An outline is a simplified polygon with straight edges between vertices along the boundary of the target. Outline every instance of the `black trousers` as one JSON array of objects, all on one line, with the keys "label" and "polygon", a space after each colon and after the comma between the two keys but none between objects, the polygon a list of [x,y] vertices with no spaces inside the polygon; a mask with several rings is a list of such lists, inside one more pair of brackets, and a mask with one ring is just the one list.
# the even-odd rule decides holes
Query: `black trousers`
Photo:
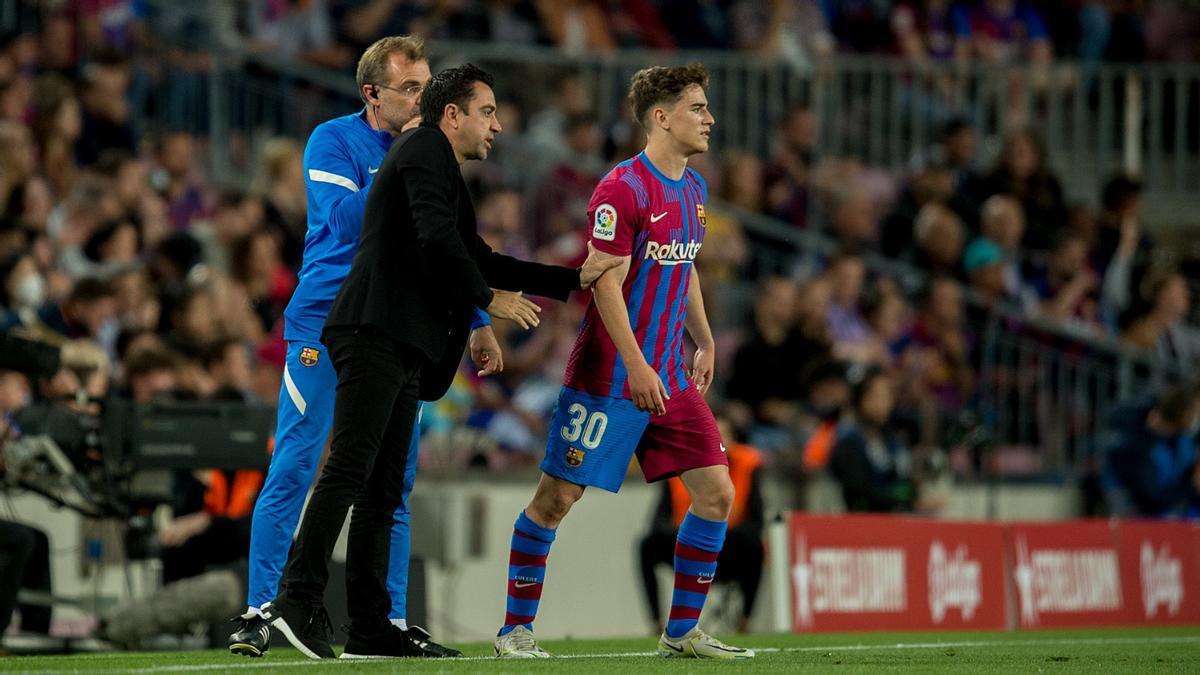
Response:
[{"label": "black trousers", "polygon": [[[734,528],[727,531],[724,547],[719,555],[715,582],[736,581],[743,598],[742,614],[745,619],[751,616],[762,577],[765,556],[763,544],[757,533]],[[661,607],[655,570],[658,565],[674,566],[676,531],[654,529],[640,541],[639,560],[645,597],[652,620],[665,622]]]},{"label": "black trousers", "polygon": [[331,451],[308,504],[280,586],[289,603],[312,605],[321,603],[328,578],[328,563],[351,504],[354,508],[350,523],[347,556],[347,602],[352,634],[367,635],[386,629],[390,602],[386,584],[393,514],[401,503],[408,448],[414,428],[423,355],[370,327],[329,331],[325,341],[338,378],[335,402]]},{"label": "black trousers", "polygon": [[[7,521],[0,521],[0,637],[8,626],[14,609],[18,606],[17,595],[21,588],[49,593],[51,589],[48,537],[43,531],[23,524]],[[49,606],[20,605],[21,615],[21,629],[26,632],[49,633],[51,610]]]}]

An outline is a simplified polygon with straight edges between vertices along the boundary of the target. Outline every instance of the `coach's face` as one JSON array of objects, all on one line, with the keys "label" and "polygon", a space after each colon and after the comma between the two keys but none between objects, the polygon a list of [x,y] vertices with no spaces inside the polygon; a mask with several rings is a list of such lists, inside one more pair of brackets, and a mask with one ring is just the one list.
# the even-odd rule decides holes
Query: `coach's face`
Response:
[{"label": "coach's face", "polygon": [[401,53],[390,54],[386,80],[377,84],[372,93],[374,100],[369,102],[376,105],[380,129],[398,135],[408,122],[419,116],[419,105],[422,91],[431,79],[431,73],[427,60],[411,61]]},{"label": "coach's face", "polygon": [[501,126],[496,115],[497,107],[493,89],[482,82],[476,81],[473,85],[474,91],[466,109],[459,112],[458,150],[463,159],[486,159],[491,150],[495,135],[501,132]]},{"label": "coach's face", "polygon": [[698,85],[691,85],[684,90],[680,98],[668,114],[669,132],[687,156],[708,151],[712,125],[716,121],[708,109],[708,102],[704,90]]}]

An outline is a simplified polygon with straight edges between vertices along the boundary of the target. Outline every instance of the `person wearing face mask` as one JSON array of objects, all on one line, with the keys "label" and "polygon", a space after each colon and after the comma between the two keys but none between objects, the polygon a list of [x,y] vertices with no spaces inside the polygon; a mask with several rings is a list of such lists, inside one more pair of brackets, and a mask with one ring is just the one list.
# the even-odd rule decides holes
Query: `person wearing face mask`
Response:
[{"label": "person wearing face mask", "polygon": [[15,253],[0,261],[0,328],[21,323],[21,313],[30,314],[40,308],[45,303],[46,287],[45,280],[39,272],[33,257],[23,253]]}]

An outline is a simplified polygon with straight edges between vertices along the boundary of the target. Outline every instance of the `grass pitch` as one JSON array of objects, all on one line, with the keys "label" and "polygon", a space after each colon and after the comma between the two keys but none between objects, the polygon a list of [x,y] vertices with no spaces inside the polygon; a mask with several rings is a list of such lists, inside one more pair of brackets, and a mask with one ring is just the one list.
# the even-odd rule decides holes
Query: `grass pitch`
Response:
[{"label": "grass pitch", "polygon": [[543,646],[558,658],[533,661],[498,661],[491,657],[490,643],[459,645],[468,658],[452,660],[309,661],[284,644],[276,644],[263,659],[238,658],[224,651],[129,653],[34,657],[12,657],[0,660],[0,671],[15,672],[157,673],[295,671],[307,673],[394,672],[593,672],[597,673],[698,672],[735,669],[739,672],[836,672],[906,673],[915,672],[994,673],[1032,672],[1063,673],[1200,673],[1200,627],[988,633],[896,633],[736,636],[728,641],[759,651],[756,659],[734,663],[661,658],[654,655],[654,638],[548,641]]}]

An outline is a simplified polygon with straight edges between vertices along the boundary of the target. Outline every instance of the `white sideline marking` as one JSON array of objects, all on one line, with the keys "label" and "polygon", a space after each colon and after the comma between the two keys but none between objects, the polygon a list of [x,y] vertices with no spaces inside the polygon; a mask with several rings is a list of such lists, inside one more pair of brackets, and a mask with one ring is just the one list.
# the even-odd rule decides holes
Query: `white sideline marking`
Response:
[{"label": "white sideline marking", "polygon": [[[1168,636],[1162,637],[1128,638],[1091,638],[1035,640],[987,640],[944,642],[903,643],[870,645],[858,644],[775,648],[771,647],[753,648],[756,653],[850,652],[859,651],[908,650],[987,647],[1059,646],[1084,645],[1200,643],[1200,636]],[[129,669],[125,668],[89,668],[85,671],[79,670],[73,672],[120,672],[143,673],[197,672],[215,670],[233,670],[287,667],[294,668],[317,666],[362,665],[362,661],[335,659],[292,661],[271,661],[268,657],[250,662],[162,666]],[[571,654],[552,657],[558,659],[582,659],[624,657],[658,657],[654,651],[636,652]],[[494,656],[456,658],[451,661],[499,661]],[[47,672],[43,671],[15,671],[23,673]]]}]

